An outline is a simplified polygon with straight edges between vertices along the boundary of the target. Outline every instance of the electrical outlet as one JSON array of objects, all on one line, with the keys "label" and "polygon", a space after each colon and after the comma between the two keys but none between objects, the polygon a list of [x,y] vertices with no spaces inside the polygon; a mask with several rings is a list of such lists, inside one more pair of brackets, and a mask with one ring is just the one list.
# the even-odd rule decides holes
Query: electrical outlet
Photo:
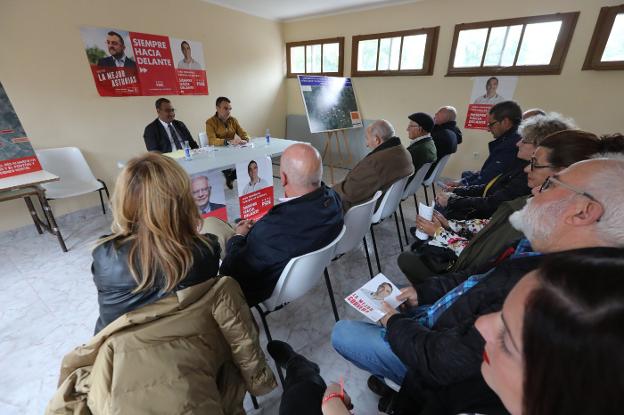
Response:
[{"label": "electrical outlet", "polygon": [[476,159],[474,160],[479,159],[480,154],[478,153],[480,152],[473,152],[473,158]]}]

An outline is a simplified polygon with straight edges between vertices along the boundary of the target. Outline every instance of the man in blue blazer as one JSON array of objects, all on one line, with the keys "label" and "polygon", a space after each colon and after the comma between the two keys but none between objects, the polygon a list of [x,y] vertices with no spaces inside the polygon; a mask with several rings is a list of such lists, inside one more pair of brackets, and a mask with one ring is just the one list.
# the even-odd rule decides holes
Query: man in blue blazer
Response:
[{"label": "man in blue blazer", "polygon": [[184,141],[187,141],[192,149],[198,148],[197,144],[192,137],[188,129],[182,121],[175,120],[175,110],[168,99],[164,98],[159,98],[155,104],[158,118],[145,127],[143,138],[148,151],[155,151],[165,153],[181,149],[183,148]]}]

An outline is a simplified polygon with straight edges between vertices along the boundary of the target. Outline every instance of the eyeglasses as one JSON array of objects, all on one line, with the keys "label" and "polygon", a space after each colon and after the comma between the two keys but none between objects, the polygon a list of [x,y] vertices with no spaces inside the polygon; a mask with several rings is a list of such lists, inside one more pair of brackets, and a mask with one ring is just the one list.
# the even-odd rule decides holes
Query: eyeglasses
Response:
[{"label": "eyeglasses", "polygon": [[530,144],[534,145],[536,143],[532,140],[526,139],[527,138],[522,138],[520,141],[520,143],[525,144]]},{"label": "eyeglasses", "polygon": [[419,128],[421,127],[417,124],[408,124],[408,128]]},{"label": "eyeglasses", "polygon": [[536,170],[537,169],[549,168],[553,168],[555,166],[549,165],[541,165],[537,164],[537,159],[534,157],[532,157],[530,161],[530,169],[532,172]]},{"label": "eyeglasses", "polygon": [[165,108],[167,109],[163,109],[161,110],[167,113],[171,113],[175,112],[175,108]]},{"label": "eyeglasses", "polygon": [[495,121],[491,122],[487,124],[488,128],[492,128],[495,124],[499,123],[501,121]]},{"label": "eyeglasses", "polygon": [[549,176],[544,182],[540,188],[540,193],[552,187],[553,184],[559,185],[575,193],[586,197],[595,202],[600,204],[600,202],[594,197],[588,193],[577,188],[571,185],[565,183],[558,179],[557,176]]}]

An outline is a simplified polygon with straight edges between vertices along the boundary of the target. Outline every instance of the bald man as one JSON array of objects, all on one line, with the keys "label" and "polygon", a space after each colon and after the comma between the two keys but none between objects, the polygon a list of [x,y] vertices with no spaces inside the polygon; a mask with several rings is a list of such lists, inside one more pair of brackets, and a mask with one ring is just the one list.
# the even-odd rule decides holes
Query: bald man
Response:
[{"label": "bald man", "polygon": [[285,194],[278,205],[274,206],[265,216],[256,223],[245,219],[236,225],[236,234],[226,242],[226,255],[220,269],[222,275],[230,275],[238,281],[249,305],[252,306],[269,298],[284,268],[290,259],[319,249],[325,246],[338,236],[343,226],[342,202],[336,192],[322,183],[322,160],[318,151],[308,144],[295,144],[288,147],[281,156],[280,178]]},{"label": "bald man", "polygon": [[[436,148],[437,156],[437,161],[449,154],[453,154],[457,151],[457,147],[462,141],[462,132],[457,126],[456,122],[457,112],[455,108],[451,106],[443,106],[437,110],[434,116],[434,126],[431,133]],[[430,171],[431,173],[435,166],[434,164]]]},{"label": "bald man", "polygon": [[338,183],[333,187],[341,197],[345,212],[353,206],[369,200],[379,190],[385,191],[396,181],[413,174],[414,167],[410,153],[403,147],[399,138],[395,136],[395,130],[387,120],[377,120],[366,128],[365,134],[366,138],[366,146],[372,150],[369,154],[359,161],[347,175],[343,181]]}]

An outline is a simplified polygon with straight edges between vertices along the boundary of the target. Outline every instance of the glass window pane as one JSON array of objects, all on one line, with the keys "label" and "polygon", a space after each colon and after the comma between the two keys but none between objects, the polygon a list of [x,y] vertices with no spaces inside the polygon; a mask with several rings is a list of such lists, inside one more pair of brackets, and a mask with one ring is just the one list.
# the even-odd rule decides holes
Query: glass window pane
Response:
[{"label": "glass window pane", "polygon": [[367,40],[359,41],[358,46],[358,62],[357,67],[358,71],[372,71],[376,70],[377,50],[378,39],[373,39],[371,40]]},{"label": "glass window pane", "polygon": [[520,37],[522,25],[495,27],[491,29],[488,45],[484,61],[484,66],[512,66]]},{"label": "glass window pane", "polygon": [[403,45],[401,57],[401,64],[400,66],[401,70],[418,70],[423,69],[425,49],[427,37],[425,33],[419,35],[405,36],[403,39]]},{"label": "glass window pane", "polygon": [[339,64],[339,43],[332,43],[328,44],[323,44],[323,72],[338,72]]},{"label": "glass window pane", "polygon": [[453,66],[457,68],[472,67],[480,67],[485,45],[488,29],[486,28],[479,29],[463,30],[459,33]]},{"label": "glass window pane", "polygon": [[624,61],[624,13],[619,13],[616,17],[601,59],[602,62],[617,61]]},{"label": "glass window pane", "polygon": [[401,37],[395,37],[393,38],[388,38],[380,39],[379,53],[379,57],[378,70],[399,70],[399,61],[400,47]]},{"label": "glass window pane", "polygon": [[303,46],[296,47],[292,47],[290,50],[290,57],[291,73],[305,73],[305,50]]},{"label": "glass window pane", "polygon": [[535,23],[526,25],[526,26],[516,65],[520,66],[535,65],[549,65],[551,60],[562,23],[561,21],[555,21],[553,22]]},{"label": "glass window pane", "polygon": [[321,73],[321,57],[322,59],[321,53],[322,53],[320,43],[315,45],[310,45],[306,46],[307,57],[306,70],[307,73]]}]

